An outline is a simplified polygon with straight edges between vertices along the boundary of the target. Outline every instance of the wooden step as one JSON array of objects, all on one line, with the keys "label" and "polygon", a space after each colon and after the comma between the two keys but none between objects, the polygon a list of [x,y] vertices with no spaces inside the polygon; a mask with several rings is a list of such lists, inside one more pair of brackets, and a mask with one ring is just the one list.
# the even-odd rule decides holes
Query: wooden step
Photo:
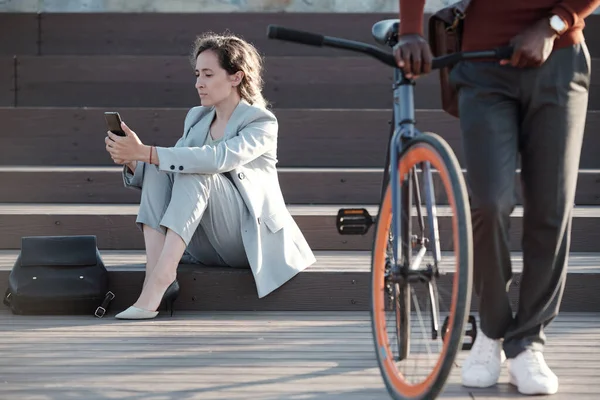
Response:
[{"label": "wooden step", "polygon": [[[184,107],[199,104],[199,99],[194,84],[193,70],[187,56],[18,56],[16,60],[16,73],[17,79],[16,106],[105,107]],[[319,108],[389,108],[392,103],[391,83],[392,69],[375,60],[366,57],[349,55],[345,57],[265,57],[265,82],[264,95],[275,107],[292,108],[312,107]],[[438,75],[430,74],[419,81],[415,102],[418,108],[440,109]],[[5,71],[0,71],[0,76],[6,75]]]},{"label": "wooden step", "polygon": [[[91,234],[98,236],[98,248],[112,250],[144,249],[143,236],[135,224],[138,206],[134,204],[126,205],[113,204],[109,205],[91,204],[8,204],[0,204],[0,249],[19,249],[22,236]],[[290,205],[288,208],[313,250],[370,250],[372,246],[373,228],[364,236],[343,236],[338,234],[335,223],[337,212],[343,205]],[[577,252],[598,251],[600,239],[600,206],[577,206],[574,210],[571,251]],[[437,210],[442,251],[452,249],[451,215],[447,206],[439,206]],[[522,217],[522,207],[517,207],[511,216],[510,248],[514,251],[521,251]],[[365,206],[373,216],[377,214],[377,206]],[[417,224],[416,217],[413,224]]]},{"label": "wooden step", "polygon": [[[16,106],[51,107],[185,107],[199,103],[195,88],[193,71],[187,56],[16,56],[16,67],[10,67],[16,75]],[[279,108],[390,108],[392,103],[391,83],[392,69],[378,61],[368,57],[351,55],[342,57],[284,57],[270,56],[265,58],[265,85],[264,92],[266,99]],[[441,102],[438,73],[433,73],[419,78],[415,93],[415,107],[425,109],[441,109]],[[599,84],[592,80],[588,107],[591,111],[600,109],[600,90],[595,89]],[[600,60],[592,59],[592,77],[600,73]],[[6,55],[0,65],[7,65]],[[7,71],[0,71],[6,81]]]},{"label": "wooden step", "polygon": [[[119,111],[122,117],[139,136],[144,143],[161,146],[172,146],[182,136],[184,119],[189,108],[168,109],[160,108],[125,109],[118,107],[100,108],[0,108],[0,118],[4,130],[0,137],[0,165],[36,165],[49,166],[114,165],[105,149],[106,124],[102,112],[109,110]],[[389,137],[391,110],[319,109],[274,109],[279,122],[278,158],[280,167],[308,167],[383,168]],[[415,114],[419,130],[436,132],[449,142],[460,162],[463,158],[459,120],[439,110],[418,110]],[[595,134],[600,128],[600,112],[589,110],[586,120],[586,131],[580,164],[581,169],[600,169],[600,135]]]},{"label": "wooden step", "polygon": [[394,14],[372,13],[333,14],[329,13],[210,13],[43,13],[37,14],[25,13],[13,14],[0,12],[0,33],[19,35],[19,41],[0,43],[0,54],[63,55],[189,55],[196,36],[205,31],[221,32],[229,30],[254,44],[262,54],[272,56],[338,56],[349,54],[341,50],[299,45],[266,38],[267,26],[272,23],[346,38],[375,44],[371,34],[372,25],[382,19],[398,17]]},{"label": "wooden step", "polygon": [[[8,189],[0,191],[0,203],[139,203],[141,191],[129,190],[123,187],[120,167],[52,167],[0,166],[0,187]],[[278,169],[281,189],[288,204],[378,204],[383,174],[382,169],[336,168],[283,168]],[[575,201],[576,205],[600,205],[600,170],[579,170]],[[447,198],[436,171],[433,171],[436,199],[436,204],[447,204]],[[518,200],[521,205],[521,193],[520,170],[515,177],[515,186],[518,192]]]},{"label": "wooden step", "polygon": [[[291,311],[367,311],[370,303],[370,252],[351,251],[343,252],[316,252],[317,263],[299,274],[279,289],[263,299],[258,299],[251,272],[247,270],[191,265],[180,265],[178,276],[182,291],[176,307],[181,310],[214,311],[284,310]],[[600,253],[572,253],[570,257],[568,275],[561,311],[600,312]],[[144,277],[145,254],[141,251],[104,251],[100,253],[110,273],[110,286],[116,297],[112,310],[126,308],[137,299]],[[0,251],[0,289],[6,288],[8,275],[19,251]],[[514,275],[510,293],[514,304],[518,294],[522,268],[522,255],[514,252],[511,257]],[[447,258],[448,262],[443,264],[439,281],[440,293],[449,293],[455,269],[451,258]],[[476,312],[478,305],[474,296],[471,308]],[[419,295],[419,302],[423,303],[425,298]],[[441,306],[448,308],[448,302]]]},{"label": "wooden step", "polygon": [[[0,13],[0,37],[10,37],[11,39],[0,42],[0,54],[69,55],[188,55],[195,36],[203,31],[221,32],[228,29],[250,41],[265,55],[294,55],[340,56],[348,53],[340,50],[299,45],[266,38],[266,28],[270,23],[288,27],[375,44],[371,34],[371,26],[379,20],[398,17],[397,13],[271,13],[267,12],[221,13],[43,13]],[[600,56],[600,15],[590,15],[586,20],[585,37],[591,54],[595,57]],[[425,15],[425,27],[430,15]]]}]

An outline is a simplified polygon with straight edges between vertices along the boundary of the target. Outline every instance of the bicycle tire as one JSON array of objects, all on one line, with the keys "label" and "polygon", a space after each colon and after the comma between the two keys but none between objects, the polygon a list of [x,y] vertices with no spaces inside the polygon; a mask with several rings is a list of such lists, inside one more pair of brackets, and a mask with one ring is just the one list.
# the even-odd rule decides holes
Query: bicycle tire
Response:
[{"label": "bicycle tire", "polygon": [[452,299],[448,321],[448,331],[435,367],[424,381],[416,385],[408,384],[399,373],[390,350],[384,339],[387,335],[385,320],[384,296],[385,290],[385,252],[392,214],[390,183],[387,185],[377,220],[372,252],[371,271],[371,323],[377,361],[384,382],[389,393],[394,400],[416,400],[433,399],[443,390],[457,354],[462,347],[465,326],[470,309],[473,276],[472,267],[472,239],[471,218],[466,187],[460,166],[451,148],[445,140],[435,133],[420,133],[407,143],[400,155],[398,168],[400,180],[418,162],[428,161],[439,173],[454,215],[452,219],[454,251],[456,255],[457,268],[454,275]]}]

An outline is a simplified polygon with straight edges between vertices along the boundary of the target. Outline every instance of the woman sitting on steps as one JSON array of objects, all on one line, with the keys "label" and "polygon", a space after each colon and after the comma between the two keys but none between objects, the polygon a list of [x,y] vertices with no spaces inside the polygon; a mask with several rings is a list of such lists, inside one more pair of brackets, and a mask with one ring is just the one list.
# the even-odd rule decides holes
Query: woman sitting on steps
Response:
[{"label": "woman sitting on steps", "polygon": [[162,302],[169,307],[180,292],[175,272],[183,255],[197,263],[220,266],[251,267],[259,298],[266,296],[316,261],[306,240],[286,207],[279,184],[276,166],[278,123],[276,117],[267,109],[262,94],[262,60],[253,46],[237,37],[211,34],[197,38],[192,55],[201,106],[192,108],[185,118],[183,135],[173,147],[146,146],[124,122],[121,126],[128,136],[121,137],[108,132],[106,148],[115,163],[124,165],[123,176],[125,186],[141,189],[141,200],[136,223],[143,232],[147,258],[145,279],[140,296],[132,306],[115,316],[120,319],[154,319]]}]

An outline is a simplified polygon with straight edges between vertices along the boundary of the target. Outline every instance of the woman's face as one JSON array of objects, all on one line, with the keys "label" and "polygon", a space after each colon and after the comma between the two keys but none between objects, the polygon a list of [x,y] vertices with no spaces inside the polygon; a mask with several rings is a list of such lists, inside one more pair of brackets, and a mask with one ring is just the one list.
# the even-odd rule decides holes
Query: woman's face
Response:
[{"label": "woman's face", "polygon": [[195,72],[197,78],[195,86],[199,94],[202,106],[212,106],[220,103],[231,96],[237,96],[237,86],[241,82],[242,72],[240,71],[233,75],[229,75],[219,64],[218,57],[214,51],[210,50],[206,50],[199,54],[196,61]]}]

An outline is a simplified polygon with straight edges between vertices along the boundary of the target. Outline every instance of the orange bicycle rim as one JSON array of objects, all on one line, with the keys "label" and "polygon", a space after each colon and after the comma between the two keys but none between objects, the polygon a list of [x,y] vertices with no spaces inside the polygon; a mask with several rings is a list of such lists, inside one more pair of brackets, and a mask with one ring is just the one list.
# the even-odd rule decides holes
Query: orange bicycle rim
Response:
[{"label": "orange bicycle rim", "polygon": [[[376,340],[385,374],[393,387],[405,396],[416,397],[426,392],[436,379],[447,353],[449,341],[444,339],[442,350],[434,368],[425,380],[414,385],[406,382],[396,367],[387,337],[384,297],[385,289],[385,279],[386,249],[388,242],[388,235],[392,219],[391,193],[389,185],[379,211],[373,259],[373,316],[376,329]],[[449,204],[453,213],[452,221],[453,231],[453,243],[456,259],[459,259],[459,249],[458,224],[454,194],[448,172],[443,161],[432,147],[425,143],[415,143],[402,157],[399,163],[399,178],[407,176],[413,166],[421,162],[429,162],[433,168],[437,170],[446,190]],[[457,290],[453,290],[450,310],[451,316],[455,313],[458,294]],[[453,288],[458,287],[459,270],[454,273]],[[449,317],[448,332],[452,332],[454,319]]]}]

